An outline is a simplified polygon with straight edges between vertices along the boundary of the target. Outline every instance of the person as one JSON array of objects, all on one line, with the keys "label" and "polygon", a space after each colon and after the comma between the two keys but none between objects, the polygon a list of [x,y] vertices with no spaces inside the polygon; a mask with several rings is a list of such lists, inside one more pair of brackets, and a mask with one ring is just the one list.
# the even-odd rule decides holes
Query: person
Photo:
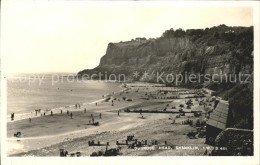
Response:
[{"label": "person", "polygon": [[79,106],[79,110],[81,106],[80,107],[80,103],[78,106]]},{"label": "person", "polygon": [[29,118],[29,122],[31,123],[31,118]]},{"label": "person", "polygon": [[53,112],[51,110],[51,116],[53,116]]},{"label": "person", "polygon": [[100,115],[100,120],[102,117],[101,116],[101,112]]},{"label": "person", "polygon": [[77,109],[77,104],[75,104],[75,109]]},{"label": "person", "polygon": [[61,113],[62,115],[62,111],[61,109]]},{"label": "person", "polygon": [[94,117],[92,117],[92,122],[94,125]]},{"label": "person", "polygon": [[96,101],[96,105],[97,107],[97,103]]},{"label": "person", "polygon": [[36,117],[37,115],[37,111],[35,111],[36,113]]},{"label": "person", "polygon": [[45,117],[45,113],[44,111],[44,115]]},{"label": "person", "polygon": [[86,108],[84,108],[84,113],[86,113]]},{"label": "person", "polygon": [[11,120],[14,120],[14,113],[11,113]]},{"label": "person", "polygon": [[67,109],[67,115],[69,115],[69,111]]},{"label": "person", "polygon": [[173,118],[173,123],[171,124],[175,124],[175,120]]},{"label": "person", "polygon": [[72,111],[70,114],[72,120]]},{"label": "person", "polygon": [[118,117],[119,115],[119,110],[118,112]]}]

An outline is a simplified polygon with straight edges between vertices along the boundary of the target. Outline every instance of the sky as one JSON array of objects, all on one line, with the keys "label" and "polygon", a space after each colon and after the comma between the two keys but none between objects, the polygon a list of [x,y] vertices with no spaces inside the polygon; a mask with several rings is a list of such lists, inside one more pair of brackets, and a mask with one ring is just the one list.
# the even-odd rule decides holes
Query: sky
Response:
[{"label": "sky", "polygon": [[3,9],[2,20],[2,36],[4,53],[8,73],[27,73],[50,72],[65,72],[76,73],[84,69],[90,69],[99,65],[100,59],[106,53],[106,49],[109,42],[114,42],[127,41],[137,37],[155,38],[161,36],[164,31],[171,28],[176,29],[180,28],[187,29],[205,28],[225,24],[229,26],[253,26],[253,10],[249,7],[202,7],[172,6],[155,6],[135,5],[131,6],[121,5],[113,5],[109,6],[101,5],[96,6],[86,4],[68,3],[59,2],[59,3],[44,2],[46,3],[13,3],[2,5]]}]

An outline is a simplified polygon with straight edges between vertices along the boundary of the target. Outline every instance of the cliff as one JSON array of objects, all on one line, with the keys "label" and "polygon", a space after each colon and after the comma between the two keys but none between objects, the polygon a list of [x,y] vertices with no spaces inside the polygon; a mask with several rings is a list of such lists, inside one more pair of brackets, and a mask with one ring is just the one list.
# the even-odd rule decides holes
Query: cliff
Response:
[{"label": "cliff", "polygon": [[[208,74],[220,73],[220,70],[223,74],[228,73],[235,74],[240,72],[245,73],[252,73],[253,67],[253,27],[230,27],[223,25],[219,25],[221,26],[204,29],[191,29],[184,31],[181,29],[174,30],[172,29],[165,31],[161,37],[154,39],[137,38],[130,41],[117,43],[109,43],[105,55],[101,58],[100,63],[96,68],[79,72],[78,75],[98,73],[98,72],[110,74],[125,74],[129,80],[150,81],[156,81],[156,73],[168,73],[179,74],[183,73]],[[147,72],[145,78],[142,73],[140,77],[132,77],[135,70],[141,73]]]}]

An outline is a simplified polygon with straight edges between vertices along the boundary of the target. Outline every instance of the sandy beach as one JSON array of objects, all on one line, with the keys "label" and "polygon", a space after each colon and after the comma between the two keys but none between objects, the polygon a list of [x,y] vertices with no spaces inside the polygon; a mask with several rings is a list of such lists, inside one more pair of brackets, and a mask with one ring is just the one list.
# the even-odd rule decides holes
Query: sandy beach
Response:
[{"label": "sandy beach", "polygon": [[[186,113],[185,116],[176,117],[179,113],[180,104],[184,105],[188,98],[194,95],[194,90],[190,90],[170,87],[155,86],[151,84],[128,84],[127,88],[121,92],[115,93],[96,104],[84,104],[79,108],[72,106],[62,109],[62,115],[60,109],[54,112],[52,117],[49,113],[44,116],[33,117],[29,123],[29,118],[25,118],[17,121],[8,122],[7,126],[8,148],[8,156],[60,156],[59,149],[65,149],[70,153],[81,152],[81,156],[90,156],[92,152],[105,151],[106,146],[89,146],[88,141],[94,140],[97,144],[98,140],[102,144],[109,142],[108,148],[116,147],[116,141],[124,142],[129,135],[133,135],[135,139],[142,140],[147,140],[149,144],[156,139],[159,145],[164,145],[166,140],[168,145],[187,145],[199,147],[197,149],[168,149],[142,150],[130,149],[124,145],[121,146],[121,155],[124,156],[138,155],[136,156],[153,155],[205,155],[205,147],[211,147],[205,143],[205,138],[198,138],[191,139],[186,135],[192,131],[196,131],[196,124],[187,125],[181,123],[188,119],[195,121],[204,120],[205,115],[198,117],[194,117],[193,113]],[[197,101],[193,98],[193,106],[189,108],[184,107],[182,112],[199,111],[205,112],[205,108],[199,104],[199,100],[206,98],[201,98]],[[126,109],[132,111],[141,109],[144,111],[158,111],[161,113],[127,113]],[[94,118],[95,122],[99,122],[99,126],[90,125],[92,119],[91,114]],[[14,137],[14,133],[21,131],[21,137]],[[72,113],[72,117],[66,114],[67,110]],[[178,94],[178,98],[172,98]],[[164,93],[166,90],[171,92]]]}]

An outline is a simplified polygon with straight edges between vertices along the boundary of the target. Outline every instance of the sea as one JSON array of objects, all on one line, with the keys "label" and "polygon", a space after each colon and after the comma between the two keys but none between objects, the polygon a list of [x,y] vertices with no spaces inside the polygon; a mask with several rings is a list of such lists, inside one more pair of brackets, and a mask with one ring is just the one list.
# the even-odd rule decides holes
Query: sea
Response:
[{"label": "sea", "polygon": [[114,92],[118,92],[122,90],[121,84],[116,82],[111,82],[95,80],[82,80],[75,78],[75,75],[71,74],[59,73],[51,74],[17,74],[8,76],[7,81],[7,114],[9,117],[11,113],[15,113],[15,116],[21,116],[35,111],[35,109],[39,109],[46,110],[61,108],[62,107],[73,106],[76,104],[90,104],[102,100],[103,96],[109,95]]}]

